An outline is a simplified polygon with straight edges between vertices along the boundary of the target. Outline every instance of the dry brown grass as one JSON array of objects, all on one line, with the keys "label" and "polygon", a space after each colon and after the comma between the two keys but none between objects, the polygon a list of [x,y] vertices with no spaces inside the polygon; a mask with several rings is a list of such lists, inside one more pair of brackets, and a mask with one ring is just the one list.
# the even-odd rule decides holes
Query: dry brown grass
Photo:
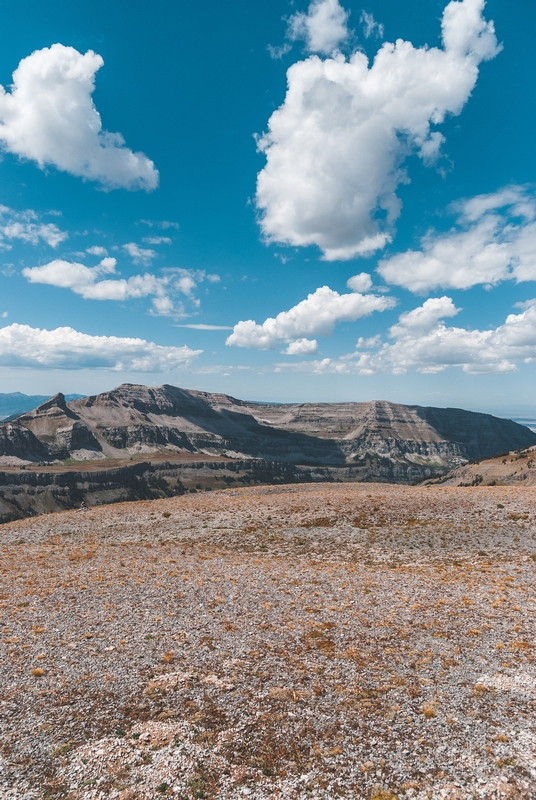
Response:
[{"label": "dry brown grass", "polygon": [[45,674],[45,670],[41,668],[35,668],[31,670],[31,673],[33,677],[43,677]]}]

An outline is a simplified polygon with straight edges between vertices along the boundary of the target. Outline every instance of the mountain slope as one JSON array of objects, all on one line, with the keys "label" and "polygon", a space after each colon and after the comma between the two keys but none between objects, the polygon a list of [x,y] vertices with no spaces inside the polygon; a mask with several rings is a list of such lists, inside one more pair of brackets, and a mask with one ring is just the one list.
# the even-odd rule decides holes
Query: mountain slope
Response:
[{"label": "mountain slope", "polygon": [[536,486],[536,447],[501,454],[495,457],[471,463],[450,472],[438,481],[442,484],[453,486],[531,486]]},{"label": "mountain slope", "polygon": [[[360,474],[385,480],[406,481],[439,475],[477,459],[488,458],[498,453],[536,445],[536,433],[512,421],[463,410],[408,406],[382,401],[351,403],[264,404],[238,400],[227,395],[192,391],[168,385],[157,387],[124,384],[109,392],[68,402],[60,393],[32,411],[17,417],[16,425],[31,433],[48,451],[50,458],[101,459],[121,458],[136,453],[202,453],[239,458],[258,458],[299,464],[338,467],[354,465]],[[0,456],[14,455],[15,445],[11,443],[9,455],[0,445]]]}]

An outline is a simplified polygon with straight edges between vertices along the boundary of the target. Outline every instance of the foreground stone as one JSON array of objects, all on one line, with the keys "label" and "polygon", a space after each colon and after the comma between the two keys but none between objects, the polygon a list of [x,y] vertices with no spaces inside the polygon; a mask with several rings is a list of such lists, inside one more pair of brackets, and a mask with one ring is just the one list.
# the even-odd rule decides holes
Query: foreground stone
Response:
[{"label": "foreground stone", "polygon": [[534,798],[536,791],[536,672],[534,665],[536,534],[536,499],[530,490],[506,487],[464,488],[340,484],[239,489],[49,515],[0,527],[2,655],[0,666],[0,798],[14,798],[188,798],[419,798]]}]

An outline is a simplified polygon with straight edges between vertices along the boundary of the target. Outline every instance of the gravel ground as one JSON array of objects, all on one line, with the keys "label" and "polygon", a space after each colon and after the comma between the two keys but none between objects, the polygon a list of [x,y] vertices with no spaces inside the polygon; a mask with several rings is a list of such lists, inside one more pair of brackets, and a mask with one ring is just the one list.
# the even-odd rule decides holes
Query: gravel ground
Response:
[{"label": "gravel ground", "polygon": [[536,689],[535,650],[536,492],[518,487],[408,487],[368,484],[326,484],[238,489],[54,514],[0,527],[0,799],[25,800],[45,798],[144,800],[158,798],[336,798],[451,800],[536,797]]}]

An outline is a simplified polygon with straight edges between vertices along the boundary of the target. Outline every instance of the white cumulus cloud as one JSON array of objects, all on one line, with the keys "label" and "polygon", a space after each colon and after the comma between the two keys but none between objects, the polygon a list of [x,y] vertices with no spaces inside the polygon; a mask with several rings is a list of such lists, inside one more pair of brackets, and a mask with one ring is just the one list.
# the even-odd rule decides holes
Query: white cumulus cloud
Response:
[{"label": "white cumulus cloud", "polygon": [[158,280],[154,275],[135,276],[127,280],[116,278],[110,279],[103,277],[115,273],[116,269],[116,258],[106,257],[95,267],[88,267],[79,263],[56,259],[42,266],[23,269],[22,273],[29,282],[49,285],[61,288],[67,288],[87,299],[114,300],[123,300],[133,297],[139,297],[155,293],[158,285]]},{"label": "white cumulus cloud", "polygon": [[151,372],[168,372],[187,365],[204,351],[193,350],[188,347],[161,346],[138,338],[127,338],[111,336],[95,336],[82,333],[70,327],[62,327],[52,330],[34,328],[27,325],[13,324],[0,329],[0,365],[6,367],[25,367],[37,369],[108,369],[118,371]]},{"label": "white cumulus cloud", "polygon": [[134,152],[127,147],[121,134],[103,130],[100,116],[92,100],[96,73],[104,64],[102,57],[90,50],[83,55],[71,47],[55,44],[48,48],[36,51],[22,60],[13,74],[13,82],[8,92],[0,85],[0,144],[5,150],[25,159],[34,161],[42,168],[50,165],[76,176],[99,182],[103,187],[152,190],[158,185],[158,173],[152,161],[140,152]]},{"label": "white cumulus cloud", "polygon": [[361,368],[368,368],[374,371],[387,371],[401,373],[413,368],[425,373],[441,372],[448,367],[460,367],[466,372],[476,374],[510,372],[517,369],[516,363],[536,361],[536,305],[532,305],[520,314],[510,314],[503,324],[492,330],[472,330],[446,325],[441,317],[454,316],[458,311],[449,297],[426,300],[421,308],[402,316],[397,324],[390,329],[390,335],[395,341],[382,346],[375,355],[365,354],[359,361]]},{"label": "white cumulus cloud", "polygon": [[307,298],[289,310],[280,313],[274,318],[268,318],[261,326],[253,320],[241,321],[234,326],[233,332],[227,339],[226,344],[263,350],[273,349],[284,343],[294,345],[294,349],[286,349],[288,354],[312,352],[313,344],[306,341],[312,336],[332,334],[335,324],[342,321],[353,322],[376,311],[383,311],[394,307],[396,303],[395,299],[367,294],[354,293],[341,295],[326,285],[309,294]]},{"label": "white cumulus cloud", "polygon": [[305,41],[307,49],[311,52],[331,55],[336,48],[348,39],[349,34],[347,24],[349,13],[339,4],[338,0],[313,0],[306,13],[299,12],[291,16],[288,22],[288,38],[295,41],[300,40]]},{"label": "white cumulus cloud", "polygon": [[[328,358],[296,365],[297,369],[322,374],[327,373],[372,375],[382,373],[403,374],[411,369],[424,373],[437,373],[453,367],[460,368],[470,374],[508,373],[517,370],[519,364],[536,362],[536,299],[527,304],[521,314],[509,314],[504,323],[496,328],[487,330],[470,329],[446,325],[443,318],[452,317],[459,313],[450,297],[428,299],[422,306],[400,316],[398,323],[390,328],[389,337],[393,342],[384,342],[378,337],[365,341],[359,339],[356,352],[334,359]],[[369,348],[372,352],[363,352],[363,348]],[[289,367],[280,364],[280,369]]]},{"label": "white cumulus cloud", "polygon": [[160,278],[151,273],[131,276],[127,279],[121,278],[116,273],[117,260],[109,256],[92,268],[80,263],[56,259],[44,265],[23,269],[22,274],[30,283],[47,285],[68,289],[86,299],[124,301],[130,299],[152,297],[152,313],[165,316],[182,316],[185,312],[183,304],[175,300],[177,295],[184,295],[197,307],[200,301],[193,295],[199,283],[214,277],[206,275],[204,271],[192,271],[178,268],[167,270]]},{"label": "white cumulus cloud", "polygon": [[340,53],[326,60],[314,55],[291,66],[287,73],[288,88],[284,104],[271,115],[267,131],[258,141],[258,148],[266,157],[266,164],[257,177],[256,202],[261,228],[267,241],[296,246],[318,245],[327,260],[346,259],[374,252],[390,241],[393,224],[400,212],[400,201],[395,192],[399,184],[408,180],[402,165],[408,154],[415,152],[427,163],[437,157],[445,137],[432,127],[441,124],[447,114],[459,114],[477,82],[479,62],[493,58],[499,51],[493,24],[482,17],[485,0],[452,1],[445,9],[442,22],[443,48],[415,47],[409,42],[383,43],[370,67],[365,53],[355,51],[347,61]]},{"label": "white cumulus cloud", "polygon": [[372,280],[370,274],[363,272],[348,279],[346,286],[354,292],[367,292],[371,290],[372,286]]},{"label": "white cumulus cloud", "polygon": [[440,298],[431,298],[425,301],[423,305],[401,315],[397,324],[391,327],[390,334],[393,337],[402,337],[408,335],[412,337],[426,333],[435,328],[441,319],[455,316],[462,310],[456,308],[451,298],[444,296]]},{"label": "white cumulus cloud", "polygon": [[518,282],[536,280],[536,199],[533,194],[521,187],[513,186],[492,194],[480,195],[457,205],[459,216],[455,227],[444,233],[430,231],[422,238],[420,251],[410,250],[379,262],[378,271],[387,283],[402,286],[414,292],[423,292],[440,287],[445,288],[466,289],[478,284],[493,285],[512,278]]},{"label": "white cumulus cloud", "polygon": [[309,340],[305,338],[301,338],[289,344],[285,350],[284,353],[288,355],[310,355],[318,353],[318,342],[315,340]]}]

